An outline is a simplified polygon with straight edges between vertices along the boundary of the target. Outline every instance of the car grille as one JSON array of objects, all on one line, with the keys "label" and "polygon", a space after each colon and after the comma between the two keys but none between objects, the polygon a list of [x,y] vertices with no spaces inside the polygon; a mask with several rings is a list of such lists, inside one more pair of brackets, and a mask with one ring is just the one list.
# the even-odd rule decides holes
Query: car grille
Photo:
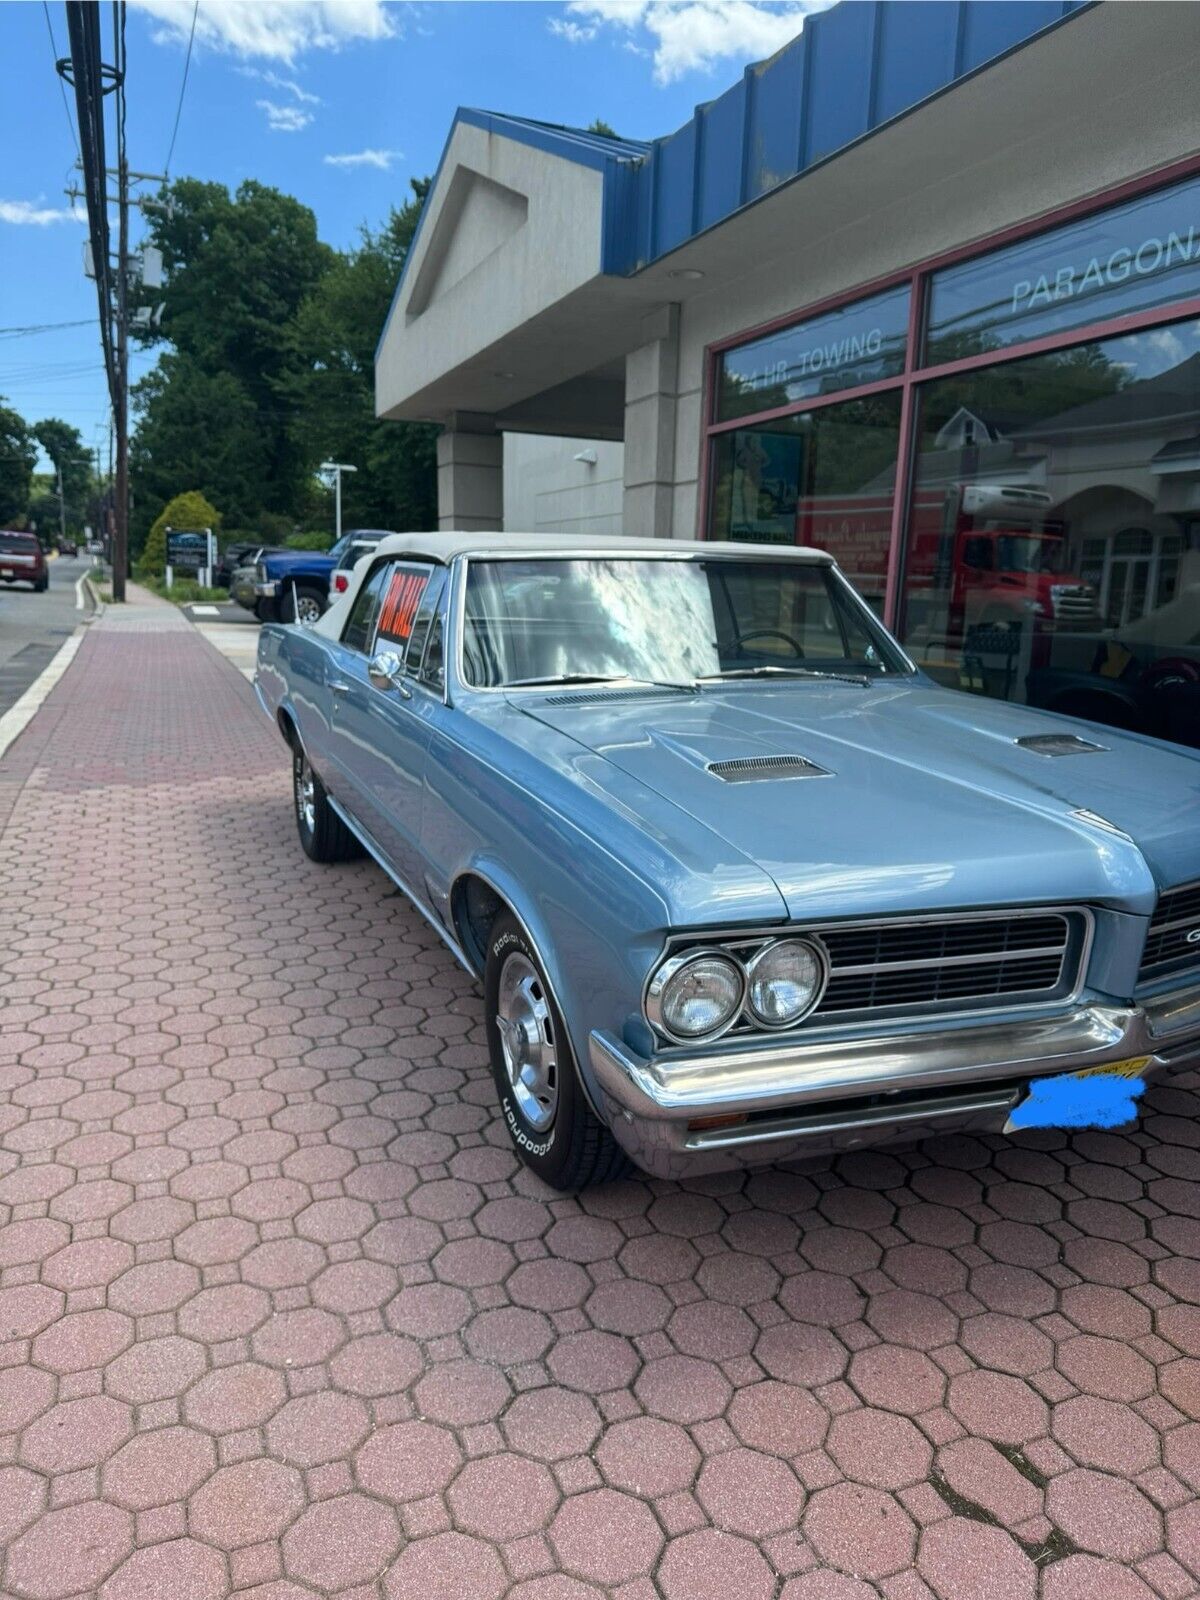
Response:
[{"label": "car grille", "polygon": [[1055,912],[1021,916],[1005,915],[816,930],[830,956],[830,979],[815,1016],[831,1017],[837,1013],[935,1007],[957,1009],[1048,998],[1075,985],[1083,939],[1083,919],[1079,914]]},{"label": "car grille", "polygon": [[1172,972],[1200,968],[1200,882],[1164,892],[1160,897],[1151,921],[1139,974],[1142,981],[1158,978]]}]

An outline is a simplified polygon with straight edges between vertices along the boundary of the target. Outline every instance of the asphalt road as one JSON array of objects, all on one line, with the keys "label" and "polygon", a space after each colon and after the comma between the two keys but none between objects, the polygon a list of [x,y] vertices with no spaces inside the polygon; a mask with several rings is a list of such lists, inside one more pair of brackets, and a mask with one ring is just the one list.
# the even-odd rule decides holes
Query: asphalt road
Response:
[{"label": "asphalt road", "polygon": [[49,587],[45,593],[36,593],[25,584],[0,584],[0,715],[5,714],[35,680],[84,616],[77,608],[76,581],[91,566],[91,557],[84,556],[73,560],[58,559],[51,562]]}]

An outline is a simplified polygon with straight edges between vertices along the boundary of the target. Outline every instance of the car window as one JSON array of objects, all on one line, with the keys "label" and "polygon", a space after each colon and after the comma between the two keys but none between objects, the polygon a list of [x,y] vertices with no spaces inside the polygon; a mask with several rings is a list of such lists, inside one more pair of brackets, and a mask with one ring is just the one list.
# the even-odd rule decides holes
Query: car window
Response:
[{"label": "car window", "polygon": [[349,648],[366,653],[371,639],[390,569],[388,562],[381,562],[368,577],[358,592],[342,635],[342,643]]},{"label": "car window", "polygon": [[35,551],[38,546],[38,540],[32,535],[5,532],[0,534],[0,549],[15,553],[19,552],[26,553]]},{"label": "car window", "polygon": [[434,618],[430,631],[419,676],[421,682],[440,691],[444,684],[444,616],[440,614]]},{"label": "car window", "polygon": [[391,566],[379,616],[375,648],[381,648],[386,643],[404,659],[422,597],[434,568],[430,565],[397,561]]},{"label": "car window", "polygon": [[437,568],[433,573],[422,594],[414,621],[405,662],[406,672],[413,676],[421,676],[420,669],[431,626],[445,582],[445,569]]}]

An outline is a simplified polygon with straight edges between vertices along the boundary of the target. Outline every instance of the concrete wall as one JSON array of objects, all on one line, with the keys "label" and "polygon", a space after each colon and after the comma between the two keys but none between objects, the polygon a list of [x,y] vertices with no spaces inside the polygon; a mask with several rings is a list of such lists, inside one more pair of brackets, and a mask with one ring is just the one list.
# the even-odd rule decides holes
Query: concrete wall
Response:
[{"label": "concrete wall", "polygon": [[[553,531],[607,538],[622,533],[623,447],[620,443],[539,435],[509,433],[504,435],[504,529],[511,531]],[[574,460],[576,453],[591,451],[598,457],[595,465]]]}]

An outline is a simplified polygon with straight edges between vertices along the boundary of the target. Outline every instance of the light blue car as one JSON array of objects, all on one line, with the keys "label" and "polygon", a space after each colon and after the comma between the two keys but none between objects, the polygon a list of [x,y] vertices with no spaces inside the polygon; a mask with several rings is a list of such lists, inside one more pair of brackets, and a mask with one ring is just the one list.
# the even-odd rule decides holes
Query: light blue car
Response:
[{"label": "light blue car", "polygon": [[617,1175],[628,1161],[667,1177],[939,1133],[1126,1124],[1149,1077],[1200,1060],[1200,752],[938,687],[916,668],[822,552],[766,546],[446,533],[389,537],[356,566],[348,590],[314,627],[264,626],[259,646],[256,692],[293,752],[296,821],[308,857],[330,863],[369,851],[483,986],[487,1037],[502,1114],[522,1159],[549,1184],[568,1190]]}]

